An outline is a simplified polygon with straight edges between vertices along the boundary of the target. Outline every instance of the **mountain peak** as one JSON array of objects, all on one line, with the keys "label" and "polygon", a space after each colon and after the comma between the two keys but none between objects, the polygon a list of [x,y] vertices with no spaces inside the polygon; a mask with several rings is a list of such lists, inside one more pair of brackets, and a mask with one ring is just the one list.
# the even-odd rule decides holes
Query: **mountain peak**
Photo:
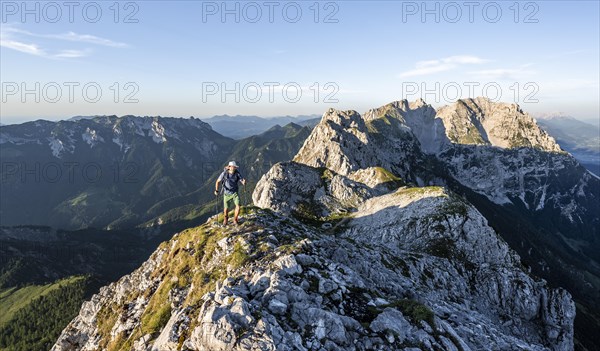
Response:
[{"label": "mountain peak", "polygon": [[[345,111],[330,109],[326,111],[294,160],[315,167],[326,167],[346,175],[357,169],[385,163],[387,168],[404,177],[408,176],[409,170],[399,164],[409,154],[414,155],[420,152],[431,154],[436,154],[453,147],[452,145],[487,145],[506,149],[526,147],[553,152],[561,152],[559,145],[544,131],[537,125],[532,117],[522,111],[517,104],[498,103],[482,97],[471,99],[465,99],[436,110],[422,99],[411,102],[405,100],[395,101],[381,107],[369,110],[362,116],[354,110]],[[390,153],[397,156],[395,162],[391,160]],[[405,145],[403,150],[399,150],[399,144]]]},{"label": "mountain peak", "polygon": [[489,145],[504,148],[510,148],[529,147],[552,152],[561,152],[560,148],[553,138],[540,128],[529,114],[523,112],[518,104],[510,103],[494,102],[486,98],[478,97],[474,99],[462,99],[450,105],[439,108],[435,117],[442,119],[445,129],[445,133],[450,141],[455,144],[478,145]]},{"label": "mountain peak", "polygon": [[322,120],[327,121],[331,121],[343,127],[351,127],[349,126],[356,127],[359,123],[363,123],[361,115],[357,111],[351,110],[347,110],[345,111],[331,108],[326,111],[322,117]]}]

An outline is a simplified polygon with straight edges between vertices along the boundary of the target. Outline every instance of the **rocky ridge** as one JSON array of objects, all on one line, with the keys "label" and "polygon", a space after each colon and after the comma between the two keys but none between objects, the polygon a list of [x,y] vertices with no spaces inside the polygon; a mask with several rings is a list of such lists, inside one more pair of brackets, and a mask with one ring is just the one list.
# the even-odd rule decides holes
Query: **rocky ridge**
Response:
[{"label": "rocky ridge", "polygon": [[[572,348],[574,305],[567,292],[548,288],[544,281],[532,277],[518,265],[518,256],[502,242],[475,209],[441,188],[402,188],[375,201],[370,200],[345,224],[332,231],[269,211],[258,209],[246,216],[242,227],[224,230],[210,222],[200,227],[180,233],[164,244],[134,273],[103,289],[82,307],[80,314],[64,331],[52,350],[132,349],[137,350],[418,350],[519,350],[568,350]],[[413,223],[407,227],[395,225],[394,221]],[[384,231],[373,228],[373,222],[380,223]]]},{"label": "rocky ridge", "polygon": [[[481,148],[504,155],[527,154],[535,159],[542,154],[559,165],[549,170],[578,169],[576,163],[569,167],[569,157],[543,132],[532,130],[518,134],[509,128],[529,121],[516,105],[494,104],[479,100],[459,101],[453,110],[437,112],[423,102],[396,102],[360,115],[353,111],[327,111],[292,162],[277,163],[258,183],[252,197],[257,206],[240,227],[224,229],[213,224],[214,217],[204,225],[176,235],[171,241],[164,243],[140,269],[105,288],[82,308],[80,314],[64,331],[52,350],[134,349],[139,350],[507,350],[572,350],[575,305],[569,293],[560,288],[550,288],[544,280],[534,277],[474,205],[442,186],[453,180],[465,185],[473,173],[461,176],[460,171],[480,172],[480,166],[456,158],[460,152],[480,153],[474,163],[486,158]],[[513,198],[509,191],[525,184],[506,180],[541,171],[532,166],[530,170],[513,169],[511,157],[500,193],[511,201],[533,201],[526,196]],[[476,185],[472,188],[492,201],[498,198],[488,188]],[[452,178],[446,178],[432,170],[441,164],[449,167]],[[536,183],[528,179],[527,190],[535,189]],[[557,201],[554,193],[542,202]]]},{"label": "rocky ridge", "polygon": [[[84,305],[79,315],[64,331],[52,350],[323,350],[573,350],[573,322],[576,306],[566,290],[550,288],[544,280],[534,277],[476,208],[449,190],[438,186],[410,187],[409,182],[425,183],[438,181],[424,173],[416,161],[427,162],[427,156],[405,119],[398,103],[379,118],[376,111],[364,118],[352,111],[328,111],[292,162],[278,163],[260,179],[253,194],[255,207],[240,227],[224,228],[214,224],[219,218],[211,218],[206,224],[175,235],[171,241],[164,243],[140,269],[105,288]],[[430,114],[431,109],[418,103],[412,106]],[[326,147],[313,147],[327,139]]]}]

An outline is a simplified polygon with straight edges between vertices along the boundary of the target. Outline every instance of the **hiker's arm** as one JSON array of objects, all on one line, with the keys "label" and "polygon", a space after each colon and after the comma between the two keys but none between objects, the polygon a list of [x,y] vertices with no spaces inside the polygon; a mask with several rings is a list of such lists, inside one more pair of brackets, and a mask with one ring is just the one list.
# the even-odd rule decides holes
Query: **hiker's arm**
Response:
[{"label": "hiker's arm", "polygon": [[221,181],[220,177],[219,180],[218,178],[215,184],[215,189],[214,194],[217,195],[218,195],[219,185]]},{"label": "hiker's arm", "polygon": [[238,179],[245,187],[246,183],[246,180],[244,176],[238,171],[237,173],[238,177]]}]

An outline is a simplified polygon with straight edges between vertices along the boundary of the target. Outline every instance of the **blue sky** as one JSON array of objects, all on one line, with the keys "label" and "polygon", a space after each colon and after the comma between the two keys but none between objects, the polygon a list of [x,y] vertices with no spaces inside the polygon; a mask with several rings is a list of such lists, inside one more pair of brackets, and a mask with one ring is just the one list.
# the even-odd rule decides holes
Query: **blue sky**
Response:
[{"label": "blue sky", "polygon": [[459,97],[485,96],[502,101],[519,103],[524,110],[534,114],[560,111],[581,119],[597,119],[599,115],[599,58],[600,29],[598,1],[480,2],[453,2],[367,1],[227,2],[223,8],[223,2],[168,1],[96,2],[76,2],[71,9],[62,2],[28,2],[24,9],[21,1],[3,1],[1,8],[1,41],[2,123],[13,123],[41,118],[53,120],[78,115],[117,114],[208,117],[216,114],[273,116],[323,113],[327,108],[352,109],[362,112],[395,100],[422,98],[436,106],[446,105]]}]

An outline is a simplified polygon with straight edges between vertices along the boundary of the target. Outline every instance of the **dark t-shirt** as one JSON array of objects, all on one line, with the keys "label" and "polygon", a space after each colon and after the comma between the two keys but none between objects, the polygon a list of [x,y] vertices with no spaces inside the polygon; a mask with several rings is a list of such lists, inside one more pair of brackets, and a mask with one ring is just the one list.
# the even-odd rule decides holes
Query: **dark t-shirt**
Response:
[{"label": "dark t-shirt", "polygon": [[237,170],[232,174],[225,170],[219,177],[219,180],[223,182],[223,186],[224,188],[225,194],[233,194],[238,192],[238,182],[244,177]]}]

